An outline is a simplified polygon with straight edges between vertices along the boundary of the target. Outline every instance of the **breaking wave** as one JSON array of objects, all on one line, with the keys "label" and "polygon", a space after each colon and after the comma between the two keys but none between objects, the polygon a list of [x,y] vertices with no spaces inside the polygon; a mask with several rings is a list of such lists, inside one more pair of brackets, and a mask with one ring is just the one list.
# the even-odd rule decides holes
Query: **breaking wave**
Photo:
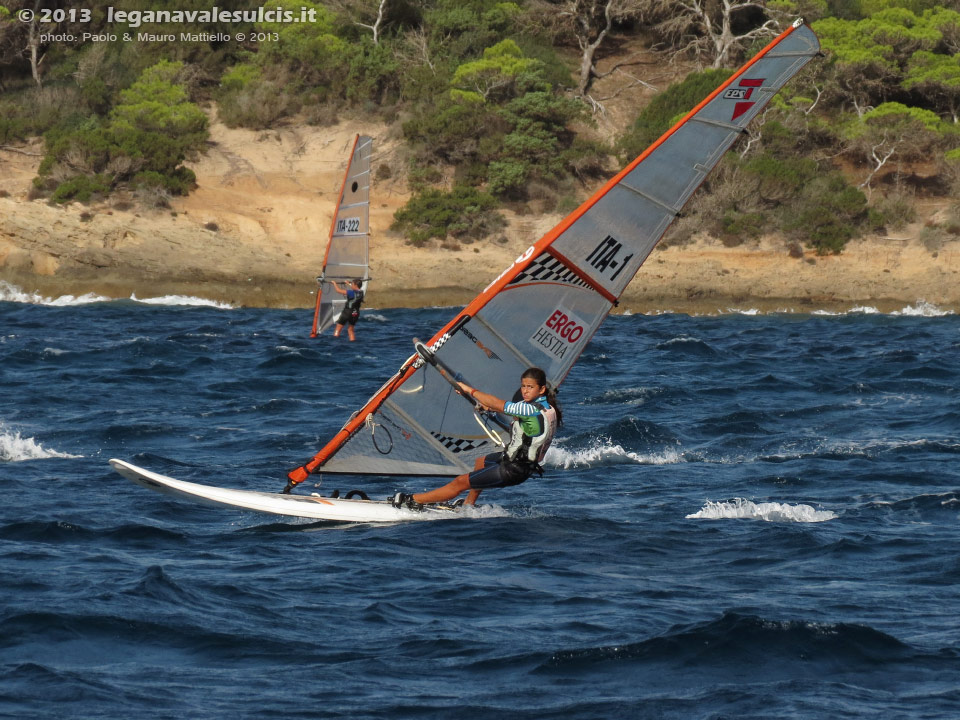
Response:
[{"label": "breaking wave", "polygon": [[658,452],[640,453],[628,450],[606,438],[599,438],[594,444],[587,448],[569,450],[556,444],[550,447],[545,458],[545,464],[563,469],[624,464],[664,465],[678,463],[684,461],[681,453],[672,447]]},{"label": "breaking wave", "polygon": [[176,295],[170,295],[152,298],[137,298],[135,293],[130,295],[130,300],[139,303],[154,305],[161,305],[176,306],[178,305],[211,307],[219,309],[234,309],[234,306],[223,302],[190,296]]},{"label": "breaking wave", "polygon": [[[92,293],[88,293],[78,296],[68,294],[52,298],[43,296],[36,292],[28,293],[5,281],[0,281],[0,302],[9,302],[56,307],[66,307],[108,302],[117,302],[122,300]],[[137,298],[135,293],[130,296],[129,301],[143,304],[173,306],[195,306],[212,307],[220,309],[235,309],[230,304],[203,298],[179,295],[169,295],[151,298]]]},{"label": "breaking wave", "polygon": [[707,501],[700,511],[684,516],[688,519],[757,519],[769,522],[821,522],[834,519],[838,516],[831,511],[818,510],[806,504],[791,505],[784,503],[769,502],[757,503],[741,498],[736,498],[732,500],[716,502]]},{"label": "breaking wave", "polygon": [[99,302],[109,301],[109,298],[91,293],[85,294],[81,296],[65,295],[54,298],[43,297],[37,293],[28,293],[5,281],[0,281],[0,302],[14,302],[28,304],[60,307],[81,305]]},{"label": "breaking wave", "polygon": [[906,307],[899,311],[895,311],[890,314],[895,315],[917,317],[939,317],[949,315],[954,315],[953,311],[941,309],[935,305],[924,300],[920,300],[912,307]]},{"label": "breaking wave", "polygon": [[821,316],[864,315],[873,315],[888,314],[892,316],[917,317],[940,317],[955,314],[950,310],[944,310],[935,305],[924,300],[918,300],[915,305],[905,307],[900,310],[895,310],[883,314],[878,308],[871,306],[855,306],[846,311],[834,311],[822,310],[812,311],[812,315]]}]

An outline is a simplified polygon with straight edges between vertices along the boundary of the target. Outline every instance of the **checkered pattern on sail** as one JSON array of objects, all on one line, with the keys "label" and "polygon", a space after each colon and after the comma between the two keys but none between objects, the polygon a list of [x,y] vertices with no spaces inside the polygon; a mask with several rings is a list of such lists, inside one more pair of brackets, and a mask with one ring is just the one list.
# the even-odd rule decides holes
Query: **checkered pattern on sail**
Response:
[{"label": "checkered pattern on sail", "polygon": [[517,285],[538,282],[548,282],[573,285],[583,287],[590,287],[587,283],[561,261],[547,253],[542,253],[535,259],[511,281],[510,285]]},{"label": "checkered pattern on sail", "polygon": [[436,432],[429,433],[438,440],[453,453],[457,453],[475,450],[482,447],[489,446],[492,444],[489,440],[476,440],[468,438],[459,438],[442,435]]}]

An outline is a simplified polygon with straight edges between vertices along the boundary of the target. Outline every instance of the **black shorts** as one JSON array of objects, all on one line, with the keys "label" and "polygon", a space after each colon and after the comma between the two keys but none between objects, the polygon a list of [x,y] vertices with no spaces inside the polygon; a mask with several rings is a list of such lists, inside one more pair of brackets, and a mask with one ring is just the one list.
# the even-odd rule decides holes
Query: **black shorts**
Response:
[{"label": "black shorts", "polygon": [[505,487],[521,484],[529,477],[532,469],[512,462],[502,462],[502,453],[498,452],[489,454],[484,457],[484,465],[482,469],[476,470],[469,474],[469,489],[487,489]]},{"label": "black shorts", "polygon": [[337,324],[344,325],[348,324],[351,325],[355,325],[359,317],[359,311],[351,311],[348,309],[344,309],[341,313],[337,321]]}]

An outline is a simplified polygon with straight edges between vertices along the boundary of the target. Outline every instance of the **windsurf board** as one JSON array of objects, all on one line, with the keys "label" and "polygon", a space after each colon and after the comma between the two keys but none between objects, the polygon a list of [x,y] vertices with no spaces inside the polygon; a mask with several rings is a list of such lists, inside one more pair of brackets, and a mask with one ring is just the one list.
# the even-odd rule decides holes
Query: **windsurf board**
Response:
[{"label": "windsurf board", "polygon": [[324,497],[317,494],[305,495],[273,493],[225,488],[178,480],[137,466],[119,459],[110,459],[110,464],[118,473],[135,483],[151,490],[191,501],[218,506],[224,506],[290,517],[351,522],[396,522],[416,520],[428,520],[457,517],[457,508],[443,505],[428,505],[419,510],[394,506],[388,501]]}]

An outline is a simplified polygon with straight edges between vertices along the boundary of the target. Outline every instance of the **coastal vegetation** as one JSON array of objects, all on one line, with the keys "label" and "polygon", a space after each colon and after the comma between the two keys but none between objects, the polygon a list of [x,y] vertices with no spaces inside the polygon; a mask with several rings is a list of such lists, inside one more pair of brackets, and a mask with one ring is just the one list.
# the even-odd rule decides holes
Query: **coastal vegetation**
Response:
[{"label": "coastal vegetation", "polygon": [[[34,0],[9,0],[0,5],[0,146],[14,147],[42,135],[44,156],[32,192],[55,203],[90,200],[124,189],[149,205],[162,206],[171,195],[190,193],[195,179],[188,164],[207,147],[209,114],[230,126],[262,130],[286,124],[327,125],[348,117],[374,117],[392,126],[405,145],[400,166],[376,168],[377,177],[401,177],[411,190],[410,201],[396,213],[394,227],[418,246],[435,239],[445,245],[496,238],[504,222],[499,211],[564,211],[572,209],[599,180],[637,155],[797,16],[805,17],[820,37],[825,54],[786,87],[727,156],[665,240],[680,244],[706,230],[731,245],[770,234],[832,254],[863,232],[884,232],[911,220],[916,196],[955,197],[960,186],[960,13],[932,0],[765,0],[711,4],[696,0],[336,0],[281,0],[264,6],[311,13],[311,23],[258,18],[259,0],[234,2],[230,9],[251,11],[239,19],[211,17],[207,0],[182,0],[177,10],[196,13],[188,24],[160,12],[169,4],[146,0],[114,0],[112,20],[104,8],[92,8],[86,20],[68,12],[23,23],[19,11],[39,8]],[[597,82],[632,64],[628,81],[656,89],[653,99],[616,135],[601,132],[597,121],[609,100],[596,91]],[[638,48],[659,67],[693,68],[657,85],[647,81],[635,58]],[[204,39],[160,43],[156,37],[185,33]],[[930,233],[960,234],[959,223],[950,221]]]}]

